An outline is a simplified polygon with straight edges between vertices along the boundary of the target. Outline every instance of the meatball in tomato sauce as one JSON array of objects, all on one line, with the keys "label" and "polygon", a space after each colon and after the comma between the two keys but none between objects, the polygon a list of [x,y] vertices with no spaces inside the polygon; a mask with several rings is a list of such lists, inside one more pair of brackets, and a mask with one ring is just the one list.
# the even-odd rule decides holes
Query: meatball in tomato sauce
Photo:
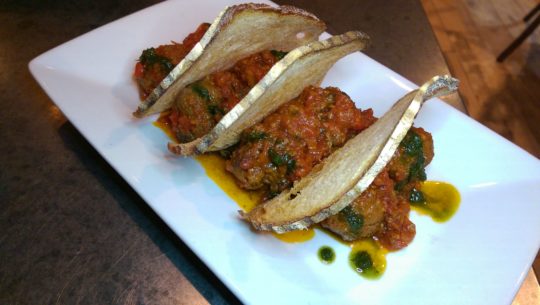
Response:
[{"label": "meatball in tomato sauce", "polygon": [[263,189],[271,196],[291,186],[293,182],[305,176],[319,163],[336,149],[342,146],[351,138],[372,124],[375,120],[371,109],[363,111],[357,109],[351,99],[344,93],[336,88],[322,88],[310,86],[305,89],[297,98],[283,105],[259,123],[243,132],[240,143],[232,152],[226,166],[227,170],[232,173],[241,187],[250,190]]}]

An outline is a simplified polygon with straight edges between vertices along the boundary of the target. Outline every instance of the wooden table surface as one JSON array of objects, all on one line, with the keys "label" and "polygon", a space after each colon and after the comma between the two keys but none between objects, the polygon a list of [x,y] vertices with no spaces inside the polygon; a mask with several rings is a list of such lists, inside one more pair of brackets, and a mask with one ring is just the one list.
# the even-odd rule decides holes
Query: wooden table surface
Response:
[{"label": "wooden table surface", "polygon": [[[31,59],[60,44],[109,22],[158,2],[150,0],[42,1],[22,1],[8,0],[0,2],[0,89],[2,93],[0,119],[0,165],[0,233],[0,304],[237,304],[238,300],[204,265],[100,156],[66,119],[29,74],[27,64]],[[434,75],[448,73],[448,69],[434,37],[421,5],[418,1],[387,0],[383,4],[375,0],[354,1],[350,0],[334,1],[329,11],[327,1],[278,1],[298,6],[314,13],[327,23],[330,33],[339,33],[359,28],[373,36],[373,46],[365,53],[414,82],[420,84]],[[458,109],[465,110],[459,98],[448,101]]]}]

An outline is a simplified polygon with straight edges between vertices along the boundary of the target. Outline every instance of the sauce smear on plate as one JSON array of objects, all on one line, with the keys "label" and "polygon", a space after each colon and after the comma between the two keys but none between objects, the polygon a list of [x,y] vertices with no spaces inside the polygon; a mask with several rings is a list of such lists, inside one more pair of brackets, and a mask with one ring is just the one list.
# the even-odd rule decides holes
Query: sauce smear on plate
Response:
[{"label": "sauce smear on plate", "polygon": [[[460,201],[460,195],[457,189],[449,183],[433,181],[426,181],[421,183],[420,192],[410,203],[412,208],[419,213],[431,216],[436,222],[444,222],[450,219],[458,209]],[[226,160],[217,153],[197,155],[195,159],[201,164],[209,178],[213,181],[244,211],[248,212],[261,202],[265,195],[263,191],[251,191],[240,188],[235,181],[233,175],[226,170]],[[386,269],[386,255],[389,251],[384,248],[380,243],[373,239],[369,238],[346,243],[351,249],[348,259],[349,266],[361,276],[368,279],[379,279]],[[272,233],[275,237],[284,242],[291,243],[305,242],[313,238],[315,234],[315,230],[311,228],[308,230],[294,231],[283,234]],[[318,256],[321,261],[326,264],[332,263],[336,257],[335,251],[330,246],[322,246],[318,251]],[[164,131],[171,139],[175,138],[168,126],[159,121],[153,124]],[[337,240],[343,243],[339,238]],[[334,234],[329,233],[332,237]]]},{"label": "sauce smear on plate", "polygon": [[[196,159],[204,168],[208,177],[212,180],[232,199],[238,204],[241,209],[247,212],[249,211],[262,201],[264,194],[262,191],[251,191],[245,190],[239,187],[234,180],[233,176],[225,170],[225,159],[214,153],[212,154],[205,154],[197,156]],[[282,241],[290,243],[295,243],[308,241],[314,237],[315,232],[312,228],[308,230],[294,231],[283,234],[271,233],[277,238]]]}]

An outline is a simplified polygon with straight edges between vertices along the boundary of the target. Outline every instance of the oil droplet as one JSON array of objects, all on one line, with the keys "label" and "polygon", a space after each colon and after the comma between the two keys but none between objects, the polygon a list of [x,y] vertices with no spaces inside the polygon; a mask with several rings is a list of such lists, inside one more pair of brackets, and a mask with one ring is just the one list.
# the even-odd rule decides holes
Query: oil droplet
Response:
[{"label": "oil droplet", "polygon": [[170,128],[170,127],[163,118],[166,116],[166,113],[164,113],[160,115],[160,117],[152,124],[162,130],[172,142],[177,142],[177,140],[174,134]]},{"label": "oil droplet", "polygon": [[310,228],[306,230],[301,230],[291,231],[286,233],[280,234],[276,233],[272,233],[276,238],[282,241],[289,243],[298,243],[305,242],[312,239],[314,237],[315,233],[314,228]]},{"label": "oil droplet", "polygon": [[423,200],[416,203],[410,203],[413,209],[421,214],[428,215],[437,222],[444,222],[449,220],[457,211],[461,200],[459,192],[454,186],[448,183],[435,181],[427,181],[422,183],[421,192],[423,195]]}]

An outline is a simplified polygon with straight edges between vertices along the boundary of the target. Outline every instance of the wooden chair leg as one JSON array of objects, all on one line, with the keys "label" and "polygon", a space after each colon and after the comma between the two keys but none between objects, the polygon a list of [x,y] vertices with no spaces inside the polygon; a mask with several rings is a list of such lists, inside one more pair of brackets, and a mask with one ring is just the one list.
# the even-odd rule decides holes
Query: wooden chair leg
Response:
[{"label": "wooden chair leg", "polygon": [[532,18],[536,13],[540,11],[540,4],[538,4],[535,8],[528,13],[523,19],[524,22],[528,22],[530,18]]},{"label": "wooden chair leg", "polygon": [[501,62],[505,60],[531,33],[537,28],[540,23],[540,13],[513,42],[497,57],[497,62]]}]

